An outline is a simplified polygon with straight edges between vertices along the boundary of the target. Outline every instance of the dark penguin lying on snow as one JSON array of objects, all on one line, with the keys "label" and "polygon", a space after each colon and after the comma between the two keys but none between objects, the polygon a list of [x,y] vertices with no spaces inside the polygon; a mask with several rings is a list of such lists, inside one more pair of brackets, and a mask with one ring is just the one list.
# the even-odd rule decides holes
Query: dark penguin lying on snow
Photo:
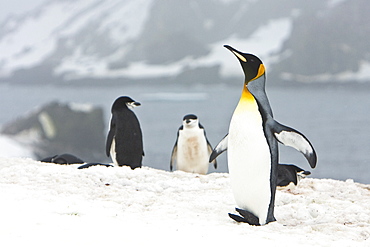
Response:
[{"label": "dark penguin lying on snow", "polygon": [[129,166],[134,169],[142,166],[142,159],[144,155],[143,147],[142,134],[138,119],[135,114],[131,109],[142,104],[126,96],[122,96],[115,100],[111,109],[112,115],[110,125],[110,129],[108,133],[106,144],[106,153],[108,157],[110,156],[114,164],[120,166]]}]

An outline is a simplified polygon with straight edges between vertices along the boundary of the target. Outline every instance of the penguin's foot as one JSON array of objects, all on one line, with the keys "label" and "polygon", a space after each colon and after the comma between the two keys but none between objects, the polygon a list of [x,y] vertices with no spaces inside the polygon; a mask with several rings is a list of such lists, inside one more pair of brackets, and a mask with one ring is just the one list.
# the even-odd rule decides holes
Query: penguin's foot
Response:
[{"label": "penguin's foot", "polygon": [[238,222],[248,223],[248,224],[256,226],[260,226],[259,219],[259,218],[255,216],[255,215],[248,211],[237,208],[236,209],[236,210],[241,216],[229,213],[229,217]]},{"label": "penguin's foot", "polygon": [[140,164],[141,165],[127,164],[119,164],[120,167],[128,166],[133,170],[137,168],[141,168],[142,165]]}]

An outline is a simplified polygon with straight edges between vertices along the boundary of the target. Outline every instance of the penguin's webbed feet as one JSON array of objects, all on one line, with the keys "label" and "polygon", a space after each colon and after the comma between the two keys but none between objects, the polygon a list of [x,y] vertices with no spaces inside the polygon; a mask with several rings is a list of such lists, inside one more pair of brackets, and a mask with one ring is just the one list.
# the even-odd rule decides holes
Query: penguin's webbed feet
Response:
[{"label": "penguin's webbed feet", "polygon": [[260,226],[259,219],[259,218],[255,216],[255,215],[248,211],[242,209],[236,208],[236,210],[241,216],[229,213],[229,217],[238,222],[247,223],[251,225],[258,226]]}]

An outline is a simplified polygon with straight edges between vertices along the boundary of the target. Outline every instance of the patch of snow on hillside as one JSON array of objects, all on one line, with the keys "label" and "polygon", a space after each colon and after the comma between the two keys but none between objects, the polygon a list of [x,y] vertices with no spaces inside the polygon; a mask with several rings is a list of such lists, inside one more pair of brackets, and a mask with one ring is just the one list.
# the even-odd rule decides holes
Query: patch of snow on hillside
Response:
[{"label": "patch of snow on hillside", "polygon": [[196,59],[190,57],[186,57],[180,61],[167,65],[151,65],[141,62],[134,63],[122,70],[108,71],[101,70],[98,76],[118,77],[122,76],[138,78],[156,77],[163,76],[174,76],[182,72],[185,67],[192,68],[212,66],[218,64],[222,64],[221,73],[224,76],[234,75],[240,73],[240,67],[235,66],[235,56],[227,56],[227,52],[223,47],[224,44],[228,44],[241,51],[252,53],[260,57],[264,62],[267,67],[270,63],[270,59],[281,47],[283,43],[290,35],[292,22],[290,18],[284,18],[282,19],[274,20],[256,30],[249,39],[246,40],[233,37],[223,41],[212,45],[211,48],[212,52],[207,56],[202,58]]},{"label": "patch of snow on hillside", "polygon": [[205,93],[194,93],[196,92],[189,93],[185,93],[165,92],[162,92],[158,93],[148,93],[142,94],[142,98],[147,101],[190,101],[188,100],[195,101],[204,101],[208,99],[209,98],[209,94]]},{"label": "patch of snow on hillside", "polygon": [[[120,47],[114,53],[109,56],[102,58],[93,54],[87,54],[83,52],[78,48],[74,49],[72,54],[64,58],[54,71],[55,75],[65,74],[65,79],[70,80],[78,79],[85,76],[92,77],[119,77],[127,74],[125,71],[116,70],[110,71],[108,65],[120,58],[126,53],[128,42],[134,39],[141,33],[150,11],[153,0],[127,1],[123,1],[112,0],[103,2],[101,6],[97,6],[86,11],[70,28],[63,31],[62,35],[69,35],[80,30],[82,25],[86,25],[99,19],[101,20],[97,28],[103,32],[108,29],[109,41]],[[129,76],[133,73],[130,68]],[[140,75],[143,75],[141,70]]]},{"label": "patch of snow on hillside", "polygon": [[350,81],[351,80],[366,81],[370,81],[370,63],[365,61],[362,61],[362,63],[360,65],[359,71],[355,72],[347,72],[343,79],[341,80],[346,80]]},{"label": "patch of snow on hillside", "polygon": [[370,246],[370,186],[356,183],[351,180],[343,181],[305,178],[293,192],[277,191],[275,214],[277,221],[264,226],[254,226],[236,223],[226,215],[230,212],[234,212],[235,203],[230,189],[228,173],[214,173],[207,175],[192,174],[179,171],[169,172],[145,167],[133,170],[127,167],[92,167],[88,169],[78,170],[78,165],[60,165],[37,162],[30,159],[11,158],[0,158],[0,196],[2,200],[0,214],[0,242],[2,246],[24,246],[34,242],[39,246],[146,246],[157,244],[164,246],[210,245],[236,246],[246,242],[250,245],[291,246]]},{"label": "patch of snow on hillside", "polygon": [[351,71],[344,71],[340,73],[335,74],[331,74],[327,73],[310,76],[297,74],[289,73],[286,72],[281,74],[280,76],[283,80],[301,82],[301,83],[322,82],[320,83],[331,82],[339,82],[344,83],[349,81],[353,81],[366,82],[370,81],[370,63],[363,61],[360,66],[359,71],[355,72]]},{"label": "patch of snow on hillside", "polygon": [[251,53],[259,57],[263,62],[268,71],[269,69],[269,64],[273,62],[272,59],[275,53],[280,50],[284,42],[290,35],[292,27],[292,22],[291,18],[282,18],[280,19],[272,20],[265,25],[259,28],[246,40],[233,36],[226,40],[216,43],[211,46],[212,51],[210,55],[195,62],[195,64],[201,65],[208,64],[221,64],[221,75],[226,77],[229,76],[234,76],[241,73],[241,69],[239,66],[235,66],[235,55],[226,56],[226,50],[224,50],[223,45],[227,44],[242,52]]},{"label": "patch of snow on hillside", "polygon": [[2,135],[0,135],[0,157],[32,157],[34,156],[31,150],[28,149],[28,148],[14,140],[9,137]]},{"label": "patch of snow on hillside", "polygon": [[[109,60],[114,60],[114,57],[102,60],[94,57],[87,57],[76,49],[75,53],[63,61],[61,65],[56,70],[57,74],[67,73],[66,78],[70,80],[78,79],[86,76],[115,78],[119,77],[140,78],[145,78],[167,76],[175,76],[181,73],[185,67],[191,68],[204,67],[220,64],[222,65],[221,75],[225,76],[234,75],[240,72],[240,68],[235,65],[235,58],[232,56],[227,56],[223,46],[225,44],[229,44],[242,51],[253,53],[260,57],[268,67],[270,60],[275,52],[279,51],[283,43],[290,35],[292,22],[290,18],[283,18],[272,21],[256,30],[249,39],[246,40],[233,37],[218,43],[211,45],[212,52],[208,56],[198,59],[187,57],[177,62],[167,65],[151,65],[144,62],[136,62],[123,69],[117,70],[110,70],[108,67]],[[123,50],[117,52],[122,54]]]},{"label": "patch of snow on hillside", "polygon": [[94,105],[85,103],[77,103],[71,102],[68,104],[71,110],[78,112],[82,112],[89,113],[93,111],[94,109]]},{"label": "patch of snow on hillside", "polygon": [[4,38],[0,40],[0,48],[1,60],[0,62],[3,66],[2,70],[7,71],[8,74],[15,68],[22,68],[35,65],[44,60],[56,47],[57,37],[55,32],[63,25],[65,21],[69,19],[78,9],[75,4],[70,3],[72,2],[53,2],[39,9],[35,9],[34,15],[29,15],[24,21],[15,26],[13,30]]},{"label": "patch of snow on hillside", "polygon": [[145,22],[148,18],[153,1],[154,0],[133,0],[127,1],[115,1],[107,8],[105,13],[107,16],[102,23],[100,28],[104,29],[108,27],[111,31],[111,38],[121,45],[129,40],[135,38],[142,33]]},{"label": "patch of snow on hillside", "polygon": [[349,0],[329,0],[327,3],[328,6],[332,8],[337,6],[337,5],[342,3]]},{"label": "patch of snow on hillside", "polygon": [[[34,10],[33,15],[29,15],[24,21],[17,23],[8,23],[11,27],[12,31],[7,33],[0,41],[0,54],[1,76],[6,76],[10,74],[16,69],[34,66],[43,61],[54,52],[58,41],[66,37],[70,40],[84,28],[99,20],[99,24],[96,28],[109,30],[110,40],[122,46],[129,40],[134,38],[141,32],[148,15],[152,2],[151,0],[129,1],[112,0],[108,1],[84,0],[86,1],[54,1]],[[76,48],[71,56],[64,59],[61,64],[56,70],[56,74],[74,70],[83,72],[80,74],[91,73],[97,70],[97,74],[101,74],[102,69],[105,73],[107,65],[114,57],[106,59],[103,63],[100,58],[93,56],[87,56]],[[85,68],[87,61],[91,66]]]}]

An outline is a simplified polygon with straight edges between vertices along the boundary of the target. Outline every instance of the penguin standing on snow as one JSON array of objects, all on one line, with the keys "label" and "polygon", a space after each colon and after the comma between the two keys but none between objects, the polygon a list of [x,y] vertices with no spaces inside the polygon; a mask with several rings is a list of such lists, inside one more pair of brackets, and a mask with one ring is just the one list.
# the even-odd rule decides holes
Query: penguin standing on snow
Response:
[{"label": "penguin standing on snow", "polygon": [[[210,153],[212,153],[212,148],[206,136],[204,128],[200,123],[196,115],[190,114],[183,117],[183,123],[178,130],[177,135],[177,139],[172,151],[170,166],[170,170],[172,171],[174,163],[176,162],[177,169],[183,171],[187,172],[203,174],[207,174],[208,170]],[[214,167],[217,168],[217,161],[213,159]]]},{"label": "penguin standing on snow", "polygon": [[142,105],[127,96],[123,96],[116,99],[111,109],[112,116],[110,124],[110,129],[108,133],[106,145],[106,153],[108,157],[110,156],[114,164],[120,166],[129,166],[134,169],[142,166],[142,159],[144,155],[143,147],[142,134],[139,122],[134,112],[129,109]]},{"label": "penguin standing on snow", "polygon": [[299,132],[289,127],[282,125],[273,119],[270,105],[265,90],[265,68],[261,60],[254,55],[240,52],[228,45],[224,46],[233,53],[239,61],[243,70],[245,77],[241,97],[230,122],[229,132],[216,147],[211,155],[210,160],[212,160],[227,149],[228,151],[228,163],[231,185],[235,200],[238,207],[236,210],[240,215],[229,214],[230,217],[238,222],[244,222],[254,225],[263,225],[276,220],[274,216],[274,208],[278,171],[277,172],[278,160],[278,142],[296,149],[304,155],[313,169],[316,165],[317,158],[314,148],[305,136]]}]

